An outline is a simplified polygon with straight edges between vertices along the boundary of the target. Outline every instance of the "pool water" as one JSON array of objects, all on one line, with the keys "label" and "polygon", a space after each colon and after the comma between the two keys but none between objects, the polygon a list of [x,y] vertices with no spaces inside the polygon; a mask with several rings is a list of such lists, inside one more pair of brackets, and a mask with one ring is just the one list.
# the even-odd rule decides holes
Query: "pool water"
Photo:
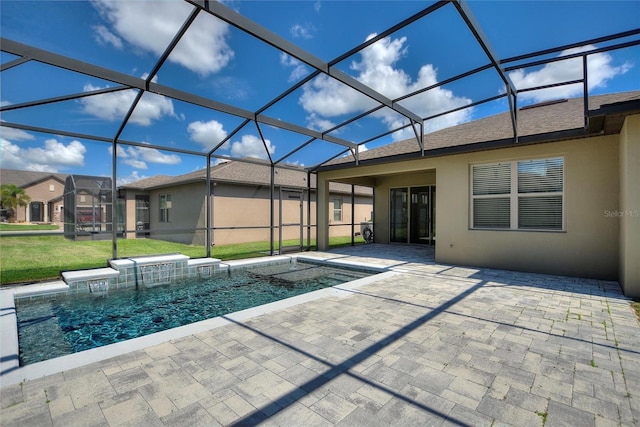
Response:
[{"label": "pool water", "polygon": [[148,288],[143,287],[111,290],[105,295],[86,293],[57,295],[42,299],[32,300],[23,299],[16,302],[21,365],[25,365],[130,339],[253,307],[365,277],[371,273],[332,268],[313,264],[298,262],[295,270],[288,264],[262,266],[217,274],[212,278]]}]

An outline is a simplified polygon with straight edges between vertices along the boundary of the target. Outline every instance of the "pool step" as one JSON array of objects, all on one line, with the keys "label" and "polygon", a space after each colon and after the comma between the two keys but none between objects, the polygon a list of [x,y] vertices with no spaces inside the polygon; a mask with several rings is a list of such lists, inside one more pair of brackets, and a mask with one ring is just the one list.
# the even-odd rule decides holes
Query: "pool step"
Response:
[{"label": "pool step", "polygon": [[[59,324],[58,320],[51,301],[45,301],[38,304],[33,304],[29,302],[24,302],[22,307],[19,306],[20,312],[19,328],[21,332],[20,343],[22,349],[21,356],[23,358],[22,353],[27,354],[27,360],[23,360],[23,363],[32,363],[51,358],[69,354],[73,352],[71,345],[65,340],[63,331]],[[45,345],[42,343],[49,343]]]}]

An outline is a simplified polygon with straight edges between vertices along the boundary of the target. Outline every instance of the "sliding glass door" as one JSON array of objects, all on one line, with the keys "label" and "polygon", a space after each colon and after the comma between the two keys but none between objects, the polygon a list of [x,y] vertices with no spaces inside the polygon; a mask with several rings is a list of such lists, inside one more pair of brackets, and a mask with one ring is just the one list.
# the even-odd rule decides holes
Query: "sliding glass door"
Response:
[{"label": "sliding glass door", "polygon": [[429,220],[430,214],[429,191],[430,187],[414,187],[410,189],[410,243],[429,244],[430,234]]},{"label": "sliding glass door", "polygon": [[408,214],[407,210],[408,194],[408,188],[400,188],[396,189],[391,189],[390,200],[390,242],[406,243],[408,235]]},{"label": "sliding glass door", "polygon": [[400,243],[427,244],[434,244],[435,236],[435,186],[422,186],[418,187],[400,188],[391,189],[390,200],[390,241]]}]

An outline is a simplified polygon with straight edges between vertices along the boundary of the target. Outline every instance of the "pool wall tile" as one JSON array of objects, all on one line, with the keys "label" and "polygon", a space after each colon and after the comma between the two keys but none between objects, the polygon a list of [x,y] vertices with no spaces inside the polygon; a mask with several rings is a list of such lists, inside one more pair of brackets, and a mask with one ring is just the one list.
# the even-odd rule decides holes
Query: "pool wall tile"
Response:
[{"label": "pool wall tile", "polygon": [[119,273],[118,271],[112,268],[99,268],[95,269],[63,272],[62,275],[64,281],[68,286],[70,292],[90,292],[92,284],[99,282],[106,282],[110,286],[115,286]]},{"label": "pool wall tile", "polygon": [[34,298],[49,297],[55,293],[70,293],[103,292],[113,289],[119,289],[133,287],[144,282],[142,275],[143,268],[149,267],[153,274],[163,274],[161,279],[156,276],[156,284],[162,284],[179,281],[185,279],[213,277],[220,268],[221,259],[211,258],[202,258],[192,259],[184,255],[176,254],[170,255],[152,256],[137,258],[114,260],[109,261],[110,267],[84,270],[63,272],[62,274],[64,289],[57,286],[55,290],[43,287],[31,294],[22,293],[16,295],[16,298]]},{"label": "pool wall tile", "polygon": [[52,282],[48,282],[37,284],[27,286],[29,287],[18,288],[13,291],[13,296],[14,300],[28,299],[29,300],[51,298],[55,298],[56,295],[69,293],[69,286],[62,281],[54,281]]},{"label": "pool wall tile", "polygon": [[202,278],[211,277],[215,274],[215,270],[219,267],[221,260],[214,258],[200,258],[196,259],[190,259],[187,263],[185,270],[185,278]]}]

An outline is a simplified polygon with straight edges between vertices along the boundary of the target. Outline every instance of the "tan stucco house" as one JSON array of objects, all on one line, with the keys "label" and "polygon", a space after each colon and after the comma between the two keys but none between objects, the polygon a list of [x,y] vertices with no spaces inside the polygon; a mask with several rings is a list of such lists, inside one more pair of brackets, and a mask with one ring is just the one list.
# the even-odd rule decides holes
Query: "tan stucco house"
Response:
[{"label": "tan stucco house", "polygon": [[0,183],[5,184],[13,184],[24,190],[31,200],[27,206],[19,206],[16,210],[16,222],[51,223],[62,225],[63,219],[63,195],[67,174],[44,172],[15,170],[7,169],[0,169]]},{"label": "tan stucco house", "polygon": [[[119,198],[125,200],[127,238],[149,237],[189,244],[206,244],[207,225],[210,224],[210,242],[219,245],[234,243],[269,241],[272,224],[276,233],[274,237],[278,242],[282,230],[282,240],[298,239],[302,233],[304,239],[316,237],[316,204],[315,175],[307,173],[304,169],[278,167],[274,168],[273,204],[272,205],[271,166],[256,162],[228,161],[212,167],[210,173],[209,199],[211,216],[207,219],[207,182],[206,169],[179,176],[155,176],[119,187]],[[353,186],[341,183],[333,183],[325,199],[332,215],[327,220],[328,236],[348,236],[352,234],[352,219],[357,225],[356,233],[360,231],[359,224],[371,220],[373,205],[372,188]]]},{"label": "tan stucco house", "polygon": [[[435,244],[436,262],[594,278],[619,281],[626,295],[640,298],[640,91],[590,97],[587,109],[582,98],[546,102],[517,110],[517,138],[508,112],[425,135],[423,151],[414,138],[361,153],[357,164],[353,158],[337,159],[318,170],[319,204],[328,204],[331,183],[356,184],[374,187],[375,242],[408,244],[421,242]],[[318,220],[318,248],[327,249],[330,212],[320,209]]]}]

